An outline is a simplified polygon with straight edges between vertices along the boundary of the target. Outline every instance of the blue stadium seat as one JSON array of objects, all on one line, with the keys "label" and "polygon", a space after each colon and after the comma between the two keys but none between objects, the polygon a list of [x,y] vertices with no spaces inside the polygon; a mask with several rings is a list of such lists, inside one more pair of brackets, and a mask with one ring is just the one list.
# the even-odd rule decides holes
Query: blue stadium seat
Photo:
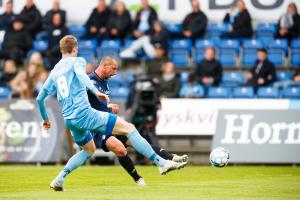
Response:
[{"label": "blue stadium seat", "polygon": [[123,87],[119,87],[115,88],[112,88],[110,91],[110,97],[113,99],[127,99],[127,98],[129,94],[129,88]]},{"label": "blue stadium seat", "polygon": [[291,50],[290,58],[291,64],[291,66],[295,67],[299,67],[300,65],[300,39],[295,39],[291,41],[291,46],[290,44]]},{"label": "blue stadium seat", "polygon": [[221,63],[224,68],[232,68],[236,65],[237,59],[237,53],[234,51],[223,51],[221,50],[219,55],[219,59]]},{"label": "blue stadium seat", "polygon": [[260,36],[256,38],[260,41],[261,41],[262,44],[264,48],[267,48],[269,44],[273,42],[275,39],[273,37],[267,36]]},{"label": "blue stadium seat", "polygon": [[213,38],[217,37],[218,38],[220,37],[222,33],[226,32],[228,29],[228,24],[220,23],[210,23],[212,24],[208,24],[207,33],[207,37],[209,38]]},{"label": "blue stadium seat", "polygon": [[262,37],[260,36],[266,37],[264,36],[270,37],[274,37],[274,35],[276,31],[276,26],[275,24],[265,23],[260,23],[258,24],[257,24],[255,33],[256,37]]},{"label": "blue stadium seat", "polygon": [[119,40],[103,40],[99,48],[97,48],[97,58],[100,59],[104,57],[105,56],[109,55],[115,57],[119,57],[119,53],[121,48],[121,41]]},{"label": "blue stadium seat", "polygon": [[226,40],[222,40],[220,46],[220,48],[219,59],[223,66],[223,67],[228,68],[230,68],[236,65],[237,59],[239,53],[240,45],[238,40],[234,39],[235,40],[228,39]]},{"label": "blue stadium seat", "polygon": [[277,67],[281,67],[285,65],[284,62],[285,64],[285,55],[283,51],[281,50],[273,49],[269,49],[268,52],[268,58],[270,61],[271,62]]},{"label": "blue stadium seat", "polygon": [[4,86],[0,86],[0,99],[8,99],[10,97],[11,93],[11,89],[8,87]]},{"label": "blue stadium seat", "polygon": [[95,39],[91,39],[89,40],[79,40],[78,42],[78,46],[80,51],[94,51],[94,53],[97,47],[97,41]]},{"label": "blue stadium seat", "polygon": [[92,62],[94,61],[95,55],[94,51],[90,50],[81,51],[81,49],[78,54],[79,57],[83,57],[86,61],[87,62],[93,63]]},{"label": "blue stadium seat", "polygon": [[101,43],[100,47],[102,48],[111,49],[118,49],[118,51],[121,47],[121,41],[119,40],[103,40]]},{"label": "blue stadium seat", "polygon": [[48,47],[48,41],[44,40],[35,40],[33,43],[33,50],[41,52],[46,50]]},{"label": "blue stadium seat", "polygon": [[169,54],[169,57],[171,60],[176,66],[176,67],[183,68],[187,67],[189,64],[189,51],[187,50],[183,50],[183,49],[181,50],[171,50]]},{"label": "blue stadium seat", "polygon": [[176,39],[171,41],[170,42],[170,48],[174,50],[186,50],[190,51],[192,47],[192,41],[189,39]]},{"label": "blue stadium seat", "polygon": [[243,43],[242,63],[243,67],[248,68],[254,67],[253,66],[257,58],[256,53],[257,55],[257,49],[262,48],[263,46],[262,42],[260,40],[252,39],[245,39]]},{"label": "blue stadium seat", "polygon": [[233,93],[232,94],[233,98],[254,98],[255,94],[254,96],[254,91],[253,87],[238,87],[233,89]]},{"label": "blue stadium seat", "polygon": [[187,72],[183,72],[181,73],[180,74],[180,78],[182,86],[183,85],[187,83],[188,81],[189,73]]},{"label": "blue stadium seat", "polygon": [[208,98],[230,98],[231,94],[231,90],[230,88],[222,87],[210,87],[208,90]]},{"label": "blue stadium seat", "polygon": [[194,63],[199,63],[200,60],[204,59],[205,48],[206,49],[208,47],[212,47],[217,48],[217,46],[214,42],[213,40],[199,39],[198,38],[195,42],[194,49],[195,47],[194,52]]},{"label": "blue stadium seat", "polygon": [[300,39],[293,39],[291,42],[290,47],[292,48],[296,48],[300,49]]},{"label": "blue stadium seat", "polygon": [[257,59],[257,52],[255,51],[243,51],[242,58],[242,66],[245,68],[252,68],[254,65]]},{"label": "blue stadium seat", "polygon": [[258,88],[257,95],[258,98],[279,98],[279,92],[278,88],[274,87],[266,86],[264,87],[262,87]]},{"label": "blue stadium seat", "polygon": [[250,50],[254,50],[256,51],[258,49],[263,47],[263,45],[261,41],[256,39],[247,39],[243,41],[243,45],[244,51],[247,50],[245,51],[252,49]]},{"label": "blue stadium seat", "polygon": [[287,81],[292,79],[292,72],[288,71],[278,71],[277,73],[276,71],[276,76],[277,80],[275,81]]},{"label": "blue stadium seat", "polygon": [[233,50],[237,52],[238,53],[240,49],[240,45],[239,40],[235,39],[224,39],[226,40],[221,40],[220,46],[221,50]]},{"label": "blue stadium seat", "polygon": [[182,25],[180,24],[167,23],[169,24],[165,24],[165,28],[168,29],[166,30],[172,34],[180,34],[182,30]]},{"label": "blue stadium seat", "polygon": [[292,86],[294,87],[290,87],[283,89],[282,94],[282,98],[296,99],[300,99],[300,87],[298,86]]},{"label": "blue stadium seat", "polygon": [[74,35],[76,38],[80,38],[82,36],[86,33],[86,27],[81,25],[73,25],[75,24],[71,25],[68,27],[69,29],[70,34]]},{"label": "blue stadium seat", "polygon": [[272,41],[271,41],[268,46],[268,49],[271,50],[279,50],[285,53],[287,53],[288,49],[288,41],[285,39],[277,39]]},{"label": "blue stadium seat", "polygon": [[225,72],[222,77],[222,81],[221,85],[224,87],[234,87],[239,86],[244,83],[243,74],[242,72]]},{"label": "blue stadium seat", "polygon": [[109,87],[116,88],[120,87],[122,84],[122,80],[123,82],[122,78],[121,71],[119,73],[114,76],[111,77],[108,81],[108,83]]}]

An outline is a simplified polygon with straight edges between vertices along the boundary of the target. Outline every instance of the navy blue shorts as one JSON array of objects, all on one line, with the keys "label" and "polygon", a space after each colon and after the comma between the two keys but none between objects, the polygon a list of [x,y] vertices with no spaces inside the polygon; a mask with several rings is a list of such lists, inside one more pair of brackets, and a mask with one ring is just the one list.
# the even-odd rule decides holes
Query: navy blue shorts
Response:
[{"label": "navy blue shorts", "polygon": [[94,142],[95,142],[97,148],[100,148],[104,150],[105,152],[109,152],[109,150],[107,148],[106,143],[107,139],[111,137],[112,136],[116,137],[117,139],[121,141],[124,146],[127,147],[126,144],[127,140],[128,140],[127,136],[119,135],[107,135],[100,133],[93,133]]}]

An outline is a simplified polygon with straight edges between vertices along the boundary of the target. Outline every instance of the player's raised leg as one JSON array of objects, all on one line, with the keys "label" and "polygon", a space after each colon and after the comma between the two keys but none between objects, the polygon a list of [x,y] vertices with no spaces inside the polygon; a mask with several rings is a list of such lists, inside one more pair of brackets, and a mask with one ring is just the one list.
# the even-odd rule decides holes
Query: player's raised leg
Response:
[{"label": "player's raised leg", "polygon": [[[187,162],[188,160],[188,155],[185,154],[183,155],[172,154],[170,153],[166,150],[161,147],[155,145],[151,145],[152,148],[155,152],[157,154],[163,158],[167,160],[171,160],[177,162]],[[126,142],[126,146],[132,147],[132,145],[130,141],[128,139]]]},{"label": "player's raised leg", "polygon": [[165,174],[170,171],[175,169],[179,169],[183,167],[187,164],[186,162],[178,163],[164,159],[157,154],[155,152],[152,148],[150,144],[141,136],[133,124],[129,123],[119,117],[118,116],[112,131],[113,134],[122,135],[126,135],[132,144],[133,147],[140,153],[146,157],[154,162],[159,168],[159,170],[161,174]]}]

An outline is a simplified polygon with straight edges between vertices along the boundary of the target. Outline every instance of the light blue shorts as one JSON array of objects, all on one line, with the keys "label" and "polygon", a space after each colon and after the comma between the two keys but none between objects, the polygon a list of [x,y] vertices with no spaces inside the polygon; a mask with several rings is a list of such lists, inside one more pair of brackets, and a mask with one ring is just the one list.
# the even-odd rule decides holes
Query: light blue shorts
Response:
[{"label": "light blue shorts", "polygon": [[117,116],[113,114],[105,112],[94,110],[96,109],[88,109],[80,118],[76,119],[65,119],[65,123],[68,128],[70,129],[71,133],[72,136],[74,140],[79,146],[83,146],[93,139],[93,137],[90,131],[93,131],[100,132],[106,135],[111,135],[117,119]]}]

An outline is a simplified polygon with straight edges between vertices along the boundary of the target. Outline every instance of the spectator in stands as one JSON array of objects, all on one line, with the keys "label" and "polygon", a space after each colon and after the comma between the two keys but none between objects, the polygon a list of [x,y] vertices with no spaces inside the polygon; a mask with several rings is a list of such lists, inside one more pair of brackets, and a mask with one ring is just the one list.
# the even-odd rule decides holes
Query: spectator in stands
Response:
[{"label": "spectator in stands", "polygon": [[49,37],[48,47],[46,51],[46,55],[50,64],[50,68],[48,69],[52,69],[59,60],[60,60],[61,56],[59,44],[60,39],[69,33],[68,29],[65,25],[62,18],[61,14],[59,12],[52,15],[52,23],[47,28],[48,37]]},{"label": "spectator in stands", "polygon": [[164,28],[162,23],[158,21],[157,21],[153,23],[153,28],[149,36],[145,35],[135,40],[130,46],[130,47],[121,52],[120,55],[123,58],[132,58],[136,57],[136,54],[138,50],[143,49],[147,56],[151,58],[161,58],[165,56],[167,51],[168,39],[168,34],[166,30]]},{"label": "spectator in stands", "polygon": [[0,58],[5,59],[11,59],[15,61],[18,65],[21,65],[29,49],[31,48],[32,44],[32,40],[31,36],[28,31],[24,29],[24,24],[23,19],[18,16],[14,19],[12,26],[12,29],[6,32],[4,38],[4,40],[2,46],[2,51],[0,51]]},{"label": "spectator in stands", "polygon": [[248,11],[245,6],[245,4],[243,0],[238,0],[236,6],[236,7],[230,9],[228,13],[226,14],[224,19],[224,23],[228,23],[231,25],[228,32],[223,34],[222,37],[227,38],[247,38],[251,37],[253,32],[251,22],[251,17]]},{"label": "spectator in stands", "polygon": [[188,83],[184,84],[180,91],[180,97],[187,98],[196,98],[203,97],[204,95],[204,88],[198,83],[195,75],[194,74],[190,74],[188,78]]},{"label": "spectator in stands", "polygon": [[47,31],[49,29],[51,29],[51,27],[53,24],[53,16],[58,13],[60,14],[61,22],[62,25],[65,25],[66,23],[66,11],[61,9],[60,6],[60,0],[53,0],[52,5],[52,9],[48,11],[47,12],[44,17],[43,20],[43,29]]},{"label": "spectator in stands", "polygon": [[206,85],[218,85],[220,82],[222,77],[223,69],[221,64],[216,58],[216,52],[214,48],[212,47],[207,47],[205,51],[205,58],[199,62],[195,70],[195,74],[197,79],[201,84]]},{"label": "spectator in stands", "polygon": [[12,22],[15,16],[16,16],[13,12],[13,5],[12,1],[7,1],[5,5],[5,10],[3,14],[1,15],[0,16],[0,31],[6,31],[10,29],[11,27]]},{"label": "spectator in stands", "polygon": [[32,37],[33,39],[39,31],[41,31],[42,25],[42,17],[39,10],[38,10],[33,1],[34,0],[26,0],[26,3],[23,9],[20,14],[21,18],[24,20],[25,24],[25,29],[28,30]]},{"label": "spectator in stands", "polygon": [[108,8],[105,2],[105,0],[98,0],[98,4],[96,8],[94,8],[85,25],[87,29],[87,33],[83,36],[83,38],[88,39],[92,38],[96,38],[100,41],[104,38],[108,36],[108,31],[107,27],[110,15],[111,15],[111,11],[110,8]]},{"label": "spectator in stands", "polygon": [[16,63],[12,60],[7,60],[4,62],[3,69],[3,73],[0,77],[0,86],[9,86],[10,88],[10,82],[16,77],[17,73],[17,68]]},{"label": "spectator in stands", "polygon": [[30,57],[29,60],[29,64],[33,64],[36,65],[39,71],[44,71],[45,68],[44,63],[43,57],[41,53],[39,52],[33,52]]},{"label": "spectator in stands", "polygon": [[124,2],[119,1],[115,3],[114,10],[111,15],[108,24],[109,36],[112,38],[119,38],[124,39],[130,33],[132,24],[131,17],[128,11]]},{"label": "spectator in stands", "polygon": [[164,64],[162,68],[162,76],[160,79],[158,84],[159,88],[159,94],[160,98],[175,98],[179,96],[180,86],[181,88],[180,82],[180,78],[178,74],[177,74],[175,70],[175,66],[172,62],[168,62]]},{"label": "spectator in stands", "polygon": [[37,53],[32,54],[28,66],[23,70],[19,71],[16,77],[11,81],[10,85],[13,90],[13,95],[14,97],[18,97],[26,99],[35,97],[37,92],[38,86],[40,89],[42,81],[45,81],[46,76],[47,78],[47,73],[44,69],[42,65],[42,58],[40,53],[36,52]]},{"label": "spectator in stands", "polygon": [[146,35],[150,33],[151,29],[152,26],[153,28],[153,23],[158,20],[158,16],[156,12],[149,4],[148,0],[141,0],[141,9],[137,12],[134,23],[133,36],[136,38],[138,38],[144,35]]},{"label": "spectator in stands", "polygon": [[276,79],[276,73],[274,65],[268,60],[267,55],[268,57],[267,50],[263,48],[262,48],[258,50],[257,55],[257,60],[250,72],[246,72],[247,85],[250,85],[256,88],[260,86],[266,86],[272,84]]},{"label": "spectator in stands", "polygon": [[192,0],[192,9],[193,11],[186,16],[182,23],[183,36],[189,38],[195,39],[196,38],[203,37],[205,33],[208,19],[207,18],[205,14],[200,10],[200,5],[199,0]]},{"label": "spectator in stands", "polygon": [[287,13],[281,16],[278,22],[277,28],[277,32],[276,37],[279,38],[285,38],[289,40],[289,41],[293,38],[294,38],[298,37],[299,33],[300,21],[300,15],[299,15],[297,7],[295,3],[290,3],[288,6]]}]

